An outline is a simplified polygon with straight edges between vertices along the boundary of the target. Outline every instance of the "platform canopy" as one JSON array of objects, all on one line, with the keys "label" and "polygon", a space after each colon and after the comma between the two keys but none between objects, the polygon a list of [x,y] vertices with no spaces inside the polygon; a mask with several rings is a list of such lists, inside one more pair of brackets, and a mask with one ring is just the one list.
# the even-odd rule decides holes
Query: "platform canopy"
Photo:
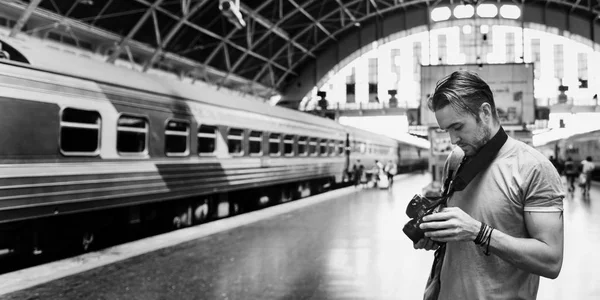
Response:
[{"label": "platform canopy", "polygon": [[[268,0],[260,1],[238,0],[0,0],[0,13],[13,21],[11,35],[30,34],[67,43],[106,55],[107,63],[114,63],[117,59],[128,60],[142,66],[142,71],[152,68],[158,68],[266,98],[283,93],[287,86],[293,84],[307,63],[314,63],[321,53],[337,43],[346,35],[359,30],[367,24],[382,20],[391,14],[445,5],[495,3],[529,4],[534,3],[568,11],[596,22],[600,13],[600,0],[508,1],[495,1],[357,0]],[[239,7],[240,16],[228,10]]]}]

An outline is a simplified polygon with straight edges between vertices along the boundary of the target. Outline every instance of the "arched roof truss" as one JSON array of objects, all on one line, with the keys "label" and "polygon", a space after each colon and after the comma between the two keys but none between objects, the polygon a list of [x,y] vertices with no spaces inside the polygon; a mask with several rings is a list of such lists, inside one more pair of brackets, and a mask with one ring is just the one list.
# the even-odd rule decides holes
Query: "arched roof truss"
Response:
[{"label": "arched roof truss", "polygon": [[26,34],[57,40],[104,55],[108,64],[123,59],[139,66],[141,72],[156,68],[267,98],[275,94],[283,94],[285,98],[293,102],[298,101],[334,66],[355,51],[374,41],[399,31],[430,24],[429,11],[438,6],[452,6],[464,3],[478,4],[482,3],[515,4],[523,8],[522,21],[542,24],[573,32],[600,44],[600,0],[493,1],[475,0],[456,1],[452,0],[288,0],[240,1],[239,8],[246,26],[231,21],[220,11],[219,2],[225,0],[11,0],[0,2],[0,16],[12,20],[11,35]]}]

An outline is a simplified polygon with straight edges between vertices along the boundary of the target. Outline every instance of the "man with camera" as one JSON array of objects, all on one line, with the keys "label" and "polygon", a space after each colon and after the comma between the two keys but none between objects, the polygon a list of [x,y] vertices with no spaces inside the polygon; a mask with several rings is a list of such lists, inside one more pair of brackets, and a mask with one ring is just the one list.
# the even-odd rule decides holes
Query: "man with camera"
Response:
[{"label": "man with camera", "polygon": [[[563,208],[562,201],[565,195],[559,174],[545,156],[529,146],[508,136],[500,125],[492,93],[488,84],[475,73],[468,71],[457,71],[438,82],[434,94],[429,101],[429,108],[434,112],[440,128],[448,131],[452,144],[457,145],[446,161],[445,172],[447,180],[443,201],[430,201],[417,196],[406,211],[413,220],[405,226],[405,232],[414,240],[416,249],[437,250],[431,275],[426,288],[425,299],[536,299],[540,276],[555,279],[560,273],[563,257]],[[432,212],[435,205],[438,212]]]}]

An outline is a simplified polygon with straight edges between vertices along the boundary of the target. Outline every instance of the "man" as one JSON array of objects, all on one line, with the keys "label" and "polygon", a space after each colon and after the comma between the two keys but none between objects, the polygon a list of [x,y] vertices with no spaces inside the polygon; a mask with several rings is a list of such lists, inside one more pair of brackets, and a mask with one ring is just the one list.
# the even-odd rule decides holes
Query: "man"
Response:
[{"label": "man", "polygon": [[[488,167],[480,171],[463,190],[454,192],[448,200],[447,207],[438,212],[425,217],[421,229],[425,230],[425,237],[415,244],[415,248],[438,249],[434,242],[447,243],[440,274],[440,287],[438,299],[536,299],[540,276],[555,279],[560,272],[563,256],[563,205],[564,191],[557,171],[545,156],[520,141],[507,137]],[[475,73],[468,71],[457,71],[438,82],[434,95],[429,99],[429,108],[434,112],[440,128],[448,131],[453,145],[457,146],[451,155],[466,156],[466,161],[477,155],[479,150],[498,135],[506,135],[500,125],[492,93],[489,86]]]},{"label": "man", "polygon": [[388,161],[384,168],[384,171],[386,175],[390,186],[394,185],[393,184],[393,178],[397,173],[397,169],[396,162],[395,164],[392,160],[388,160]]},{"label": "man", "polygon": [[565,174],[567,178],[567,181],[569,185],[568,191],[570,192],[574,192],[575,188],[574,183],[575,179],[577,176],[577,170],[574,162],[570,156],[566,159],[565,166]]},{"label": "man", "polygon": [[581,162],[582,168],[582,173],[585,177],[585,181],[583,185],[582,190],[583,194],[585,194],[589,195],[589,191],[591,187],[591,175],[595,168],[595,164],[592,161],[592,157],[587,155],[586,159]]}]

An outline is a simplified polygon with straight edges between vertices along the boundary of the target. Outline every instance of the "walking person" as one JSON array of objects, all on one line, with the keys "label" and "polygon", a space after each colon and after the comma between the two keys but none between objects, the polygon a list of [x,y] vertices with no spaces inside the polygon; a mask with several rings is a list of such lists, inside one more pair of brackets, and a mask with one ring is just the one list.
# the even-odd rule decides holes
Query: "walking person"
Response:
[{"label": "walking person", "polygon": [[595,164],[592,161],[592,157],[587,155],[586,159],[581,162],[582,168],[582,173],[585,177],[582,188],[583,190],[583,194],[588,195],[591,187],[591,177],[592,173],[595,168]]},{"label": "walking person", "polygon": [[577,167],[576,167],[575,163],[569,155],[565,163],[564,172],[567,180],[567,184],[569,185],[568,191],[573,193],[575,189],[574,182],[578,175]]}]

